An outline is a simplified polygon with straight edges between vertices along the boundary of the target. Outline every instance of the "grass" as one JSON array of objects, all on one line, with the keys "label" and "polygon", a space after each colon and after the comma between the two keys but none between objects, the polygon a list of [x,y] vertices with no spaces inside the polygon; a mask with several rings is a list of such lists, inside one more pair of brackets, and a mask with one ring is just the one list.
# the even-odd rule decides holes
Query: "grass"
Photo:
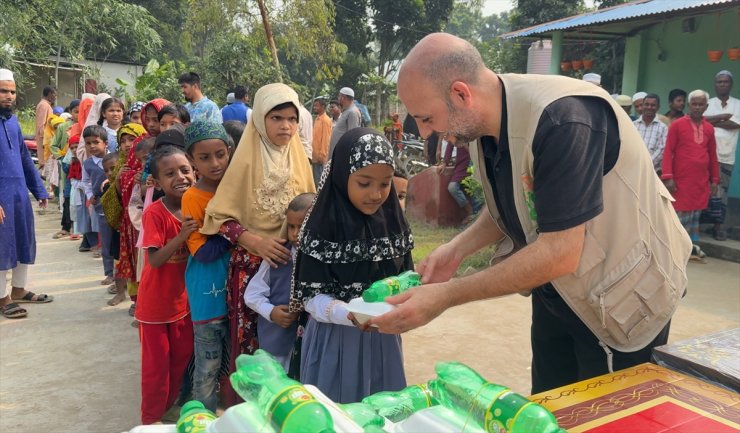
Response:
[{"label": "grass", "polygon": [[[409,219],[414,237],[415,247],[412,254],[415,264],[418,264],[421,260],[432,252],[438,246],[450,240],[461,231],[457,228],[441,227],[435,228],[425,223],[413,219]],[[457,275],[459,276],[483,269],[489,266],[489,262],[493,254],[493,247],[487,247],[465,259],[458,270]]]},{"label": "grass", "polygon": [[17,115],[22,131],[23,135],[35,135],[35,117],[33,111],[22,111],[17,113]]}]

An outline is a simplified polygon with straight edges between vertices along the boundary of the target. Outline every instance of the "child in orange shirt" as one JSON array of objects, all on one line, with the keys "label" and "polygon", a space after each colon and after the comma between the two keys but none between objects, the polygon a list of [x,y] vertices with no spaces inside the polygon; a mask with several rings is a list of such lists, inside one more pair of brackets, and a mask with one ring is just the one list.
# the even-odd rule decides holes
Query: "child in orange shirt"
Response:
[{"label": "child in orange shirt", "polygon": [[143,212],[142,221],[144,232],[142,248],[146,250],[147,258],[139,287],[135,316],[138,321],[142,355],[141,360],[142,367],[141,380],[142,398],[141,409],[143,425],[159,422],[167,410],[174,404],[179,392],[183,377],[193,353],[193,329],[185,285],[185,273],[188,255],[185,244],[189,236],[199,228],[197,222],[182,215],[181,210],[182,195],[195,183],[191,165],[183,151],[171,146],[165,146],[154,153],[150,166],[155,185],[164,192],[164,197],[153,203]]},{"label": "child in orange shirt", "polygon": [[[194,328],[194,399],[202,402],[206,408],[214,412],[217,408],[219,372],[228,368],[228,355],[230,335],[227,313],[226,290],[227,271],[231,252],[231,243],[220,235],[206,236],[195,230],[188,239],[187,244],[191,256],[188,261],[185,279]],[[222,124],[199,120],[190,124],[185,131],[185,149],[199,176],[197,183],[184,194],[182,200],[182,213],[202,226],[207,205],[214,196],[228,166],[231,153],[228,136]]]}]

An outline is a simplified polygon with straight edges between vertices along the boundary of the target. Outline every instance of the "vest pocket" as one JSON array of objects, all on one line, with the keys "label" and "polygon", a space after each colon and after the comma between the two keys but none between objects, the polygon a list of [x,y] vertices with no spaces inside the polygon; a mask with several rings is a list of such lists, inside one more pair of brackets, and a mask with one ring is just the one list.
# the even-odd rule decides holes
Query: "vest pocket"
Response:
[{"label": "vest pocket", "polygon": [[641,330],[648,325],[649,321],[662,313],[665,306],[671,304],[666,301],[671,298],[673,291],[666,278],[657,267],[649,250],[644,242],[640,242],[628,253],[626,257],[618,267],[608,274],[604,281],[591,292],[590,303],[597,311],[597,315],[601,318],[601,324],[615,339],[623,341],[625,337],[628,341],[634,335],[639,335]]}]

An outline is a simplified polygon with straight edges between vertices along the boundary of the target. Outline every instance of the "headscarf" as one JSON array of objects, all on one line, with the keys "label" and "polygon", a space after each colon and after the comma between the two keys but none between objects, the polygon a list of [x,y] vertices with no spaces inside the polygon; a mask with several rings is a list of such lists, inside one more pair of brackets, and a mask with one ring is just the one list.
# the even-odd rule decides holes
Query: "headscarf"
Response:
[{"label": "headscarf", "polygon": [[395,168],[392,145],[379,132],[369,128],[357,128],[349,131],[342,136],[334,150],[329,166],[324,172],[317,197],[302,226],[293,277],[290,306],[291,311],[300,311],[307,300],[321,293],[330,295],[336,299],[346,302],[360,295],[372,282],[413,269],[411,254],[413,238],[392,183],[389,196],[374,215],[365,215],[352,204],[348,196],[348,184],[350,175],[361,168],[374,164],[386,164]]},{"label": "headscarf", "polygon": [[102,103],[107,99],[112,97],[106,93],[100,93],[95,96],[93,104],[87,117],[84,125],[85,127],[98,124],[98,120],[99,121],[102,114],[101,110],[102,108]]},{"label": "headscarf", "polygon": [[185,149],[187,153],[192,145],[203,140],[216,139],[223,141],[228,147],[229,137],[222,124],[204,120],[196,120],[188,125],[185,131]]},{"label": "headscarf", "polygon": [[[171,104],[171,102],[165,99],[161,98],[155,98],[144,105],[142,109],[142,116],[145,116],[147,110],[150,106],[154,108],[158,113],[166,106]],[[144,125],[146,125],[146,121],[142,118]],[[147,131],[151,136],[151,132]]]},{"label": "headscarf", "polygon": [[137,101],[132,104],[127,112],[129,116],[135,112],[142,112],[144,108],[145,104],[146,103],[139,101]]},{"label": "headscarf", "polygon": [[[124,207],[118,195],[118,190],[115,186],[105,191],[101,198],[101,202],[104,212],[105,217],[110,226],[116,230],[120,230],[123,214],[127,206]],[[120,143],[122,135],[126,134],[132,136],[136,139],[146,134],[146,130],[141,125],[134,123],[127,123],[119,128],[117,132],[117,139]],[[129,154],[136,153],[129,151],[125,152],[119,148],[119,155],[111,177],[116,178],[121,169],[126,163]]]},{"label": "headscarf", "polygon": [[[78,135],[81,136],[84,129],[87,118],[94,102],[95,95],[88,93],[82,95],[79,107],[77,123],[72,126],[68,132],[70,136]],[[83,145],[77,147],[76,155],[80,162],[83,162],[86,158],[86,153],[85,146]]]},{"label": "headscarf", "polygon": [[142,125],[133,122],[129,122],[120,127],[117,133],[117,141],[120,143],[122,139],[122,135],[127,134],[125,135],[130,135],[136,138],[146,135],[147,131]]},{"label": "headscarf", "polygon": [[222,224],[230,220],[235,220],[249,231],[260,236],[276,238],[280,235],[288,204],[298,194],[315,191],[311,167],[304,151],[297,131],[286,146],[279,147],[268,141],[265,125],[265,117],[276,106],[289,102],[293,104],[298,112],[299,101],[296,92],[283,83],[274,83],[261,87],[254,96],[255,105],[236,151],[215,195],[206,208],[205,220],[201,232],[205,234],[214,234],[218,232]]}]

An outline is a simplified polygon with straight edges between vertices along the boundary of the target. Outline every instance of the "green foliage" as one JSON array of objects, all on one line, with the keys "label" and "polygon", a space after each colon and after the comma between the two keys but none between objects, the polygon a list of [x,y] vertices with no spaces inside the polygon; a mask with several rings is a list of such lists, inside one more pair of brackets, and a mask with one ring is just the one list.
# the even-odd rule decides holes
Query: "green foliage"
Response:
[{"label": "green foliage", "polygon": [[463,188],[464,192],[475,201],[480,203],[484,203],[485,201],[482,185],[474,175],[474,167],[471,163],[467,170],[468,176],[461,181],[460,183]]},{"label": "green foliage", "polygon": [[181,95],[178,80],[179,75],[186,71],[185,65],[181,62],[177,61],[169,60],[162,64],[153,59],[148,62],[148,63],[142,75],[137,78],[135,86],[137,92],[136,99],[146,101],[157,98],[164,98],[173,102],[181,100]]}]

